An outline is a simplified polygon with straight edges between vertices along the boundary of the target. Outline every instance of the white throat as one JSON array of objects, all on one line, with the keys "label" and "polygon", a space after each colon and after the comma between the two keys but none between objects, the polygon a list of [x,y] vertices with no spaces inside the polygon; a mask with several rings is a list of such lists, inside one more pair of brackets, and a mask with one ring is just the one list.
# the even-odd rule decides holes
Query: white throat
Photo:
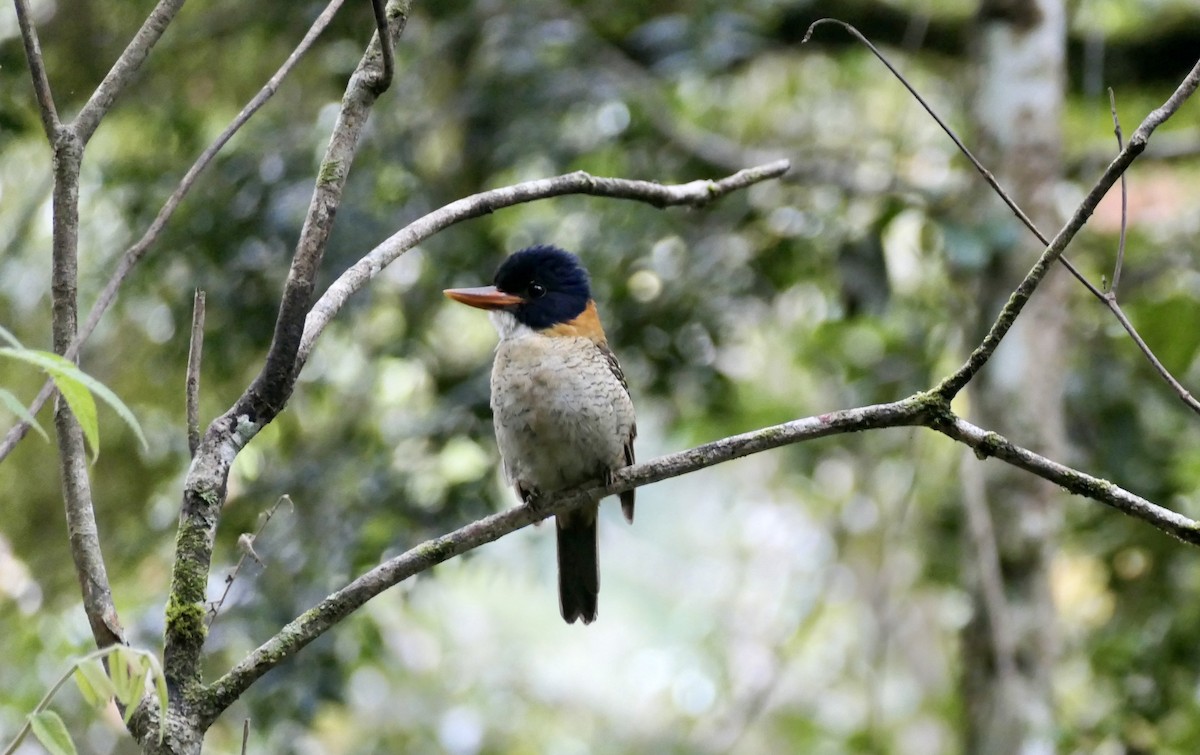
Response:
[{"label": "white throat", "polygon": [[515,339],[536,335],[536,331],[519,321],[512,313],[502,310],[492,310],[488,313],[491,321],[498,333],[501,341]]}]

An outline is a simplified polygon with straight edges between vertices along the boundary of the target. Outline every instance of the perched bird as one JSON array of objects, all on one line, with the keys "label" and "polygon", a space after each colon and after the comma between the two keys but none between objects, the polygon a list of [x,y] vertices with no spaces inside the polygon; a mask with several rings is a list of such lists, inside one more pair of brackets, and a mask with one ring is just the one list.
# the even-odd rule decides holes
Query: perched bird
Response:
[{"label": "perched bird", "polygon": [[[499,336],[491,378],[491,402],[495,431],[507,478],[524,503],[536,505],[537,497],[595,480],[609,481],[613,471],[634,463],[635,413],[622,370],[607,342],[590,290],[588,274],[576,256],[554,246],[538,245],[513,253],[498,267],[491,286],[444,291],[453,300],[488,311]],[[599,587],[596,522],[598,502],[556,517],[560,610],[568,624],[580,618],[586,625],[596,619]],[[619,495],[625,518],[633,522],[634,490]]]}]

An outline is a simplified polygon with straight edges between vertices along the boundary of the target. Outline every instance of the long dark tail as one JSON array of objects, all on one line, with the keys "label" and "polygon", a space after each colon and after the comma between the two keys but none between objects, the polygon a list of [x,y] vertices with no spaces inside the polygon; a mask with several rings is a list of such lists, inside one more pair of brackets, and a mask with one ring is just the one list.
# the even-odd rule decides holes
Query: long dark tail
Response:
[{"label": "long dark tail", "polygon": [[556,518],[558,571],[561,614],[567,623],[572,623],[581,618],[584,624],[589,624],[596,619],[599,587],[599,576],[597,542],[597,507],[586,507],[566,515],[560,515]]}]

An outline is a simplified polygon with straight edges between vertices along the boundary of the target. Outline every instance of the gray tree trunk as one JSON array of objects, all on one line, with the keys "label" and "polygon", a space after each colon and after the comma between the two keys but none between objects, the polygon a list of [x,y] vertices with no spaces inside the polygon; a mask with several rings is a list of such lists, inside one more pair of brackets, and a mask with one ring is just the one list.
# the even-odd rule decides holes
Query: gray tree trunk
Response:
[{"label": "gray tree trunk", "polygon": [[[963,463],[964,502],[968,524],[967,568],[975,611],[963,635],[963,685],[966,725],[965,751],[974,755],[1053,753],[1055,715],[1051,680],[1057,653],[1056,618],[1049,587],[1049,568],[1061,527],[1061,491],[1046,482],[995,463],[980,463],[970,456]],[[975,48],[977,78],[972,111],[978,156],[1043,232],[1051,236],[1063,222],[1055,208],[1054,190],[1061,173],[1061,134],[1066,28],[1063,0],[982,0]],[[1060,269],[1053,271],[970,391],[971,411],[979,422],[1053,458],[1063,458],[1062,384],[1065,365],[1065,302],[1072,280]],[[981,229],[991,229],[992,260],[981,281],[978,316],[982,328],[988,325],[1039,252],[1039,245],[990,191],[975,204],[985,215],[976,219]]]}]

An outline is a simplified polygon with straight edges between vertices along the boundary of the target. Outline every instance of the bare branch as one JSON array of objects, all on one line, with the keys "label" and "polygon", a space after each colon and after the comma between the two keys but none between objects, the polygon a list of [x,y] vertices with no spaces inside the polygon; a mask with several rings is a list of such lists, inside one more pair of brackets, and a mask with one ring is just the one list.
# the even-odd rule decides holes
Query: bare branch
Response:
[{"label": "bare branch", "polygon": [[[972,164],[985,181],[1016,216],[1044,245],[1049,245],[1049,241],[1037,228],[1033,222],[1000,185],[991,172],[985,168],[953,130],[936,112],[908,81],[874,45],[854,27],[844,22],[834,19],[821,19],[811,24],[802,40],[802,44],[808,42],[817,26],[828,24],[840,25],[872,52],[902,84],[949,137],[960,151]],[[1103,293],[1087,280],[1070,261],[1059,254],[1058,259],[1078,281],[1096,297],[1103,300]]]},{"label": "bare branch", "polygon": [[920,425],[933,421],[927,414],[929,403],[925,395],[919,394],[903,401],[823,414],[726,438],[616,471],[608,488],[594,483],[553,495],[534,510],[524,505],[478,520],[450,533],[421,544],[367,572],[283,628],[205,691],[202,707],[206,720],[213,720],[260,676],[289,658],[377,594],[415,574],[552,515],[625,490],[704,469],[726,461],[806,440],[875,428]]},{"label": "bare branch", "polygon": [[371,0],[377,29],[376,39],[380,42],[383,64],[383,71],[380,83],[381,90],[386,90],[392,82],[395,68],[394,57],[394,47],[391,37],[388,32],[388,23],[384,0]]},{"label": "bare branch", "polygon": [[[1127,194],[1127,182],[1126,177],[1123,173],[1120,180],[1121,196],[1121,221],[1117,254],[1112,281],[1107,295],[1115,298],[1118,290],[1124,259],[1126,240],[1128,211]],[[1115,94],[1109,87],[1110,108],[1114,126],[1114,133],[1117,143],[1119,153],[1123,147],[1123,136],[1115,104]]]},{"label": "bare branch", "polygon": [[1200,403],[1167,369],[1151,350],[1134,327],[1114,296],[1111,295],[1105,299],[1105,303],[1148,360],[1153,368],[1172,389],[1184,404],[1195,413],[1200,414]]},{"label": "bare branch", "polygon": [[[114,604],[99,541],[88,472],[87,454],[82,431],[78,422],[65,401],[59,401],[55,413],[60,471],[71,551],[82,593],[85,611],[97,646],[101,648],[125,641]],[[51,305],[53,346],[56,353],[64,355],[74,337],[77,325],[78,231],[78,207],[79,177],[82,158],[82,144],[69,129],[60,129],[54,140],[54,185],[52,195],[52,232]]]},{"label": "bare branch", "polygon": [[1157,505],[1110,482],[1078,471],[1046,458],[1014,444],[999,434],[985,430],[955,416],[951,421],[937,423],[930,426],[951,438],[967,444],[982,458],[994,457],[1061,486],[1067,491],[1105,504],[1121,512],[1142,520],[1184,542],[1200,546],[1200,523],[1176,512]]},{"label": "bare branch", "polygon": [[[136,243],[125,251],[88,314],[66,354],[67,358],[73,358],[94,331],[105,313],[114,301],[121,286],[137,264],[148,252],[201,174],[225,145],[278,90],[285,79],[328,26],[346,0],[331,0],[309,29],[305,36],[283,64],[222,132],[201,154],[189,169],[142,236]],[[21,421],[12,427],[0,444],[0,463],[6,458],[31,428],[27,422]],[[29,407],[30,415],[36,415],[55,391],[52,381],[47,380]]]},{"label": "bare branch", "polygon": [[[1144,149],[1153,131],[1174,114],[1200,84],[1200,62],[1198,62],[1165,104],[1154,110],[1143,120],[1130,139],[1083,200],[1065,226],[1060,230],[1016,289],[990,329],[984,340],[972,353],[965,364],[939,384],[936,391],[949,399],[957,394],[988,360],[1050,268],[1091,215],[1100,201],[1117,180]],[[1109,301],[1106,297],[1101,296],[1102,301]]]},{"label": "bare branch", "polygon": [[205,315],[205,292],[197,288],[194,294],[193,315],[186,372],[185,389],[187,436],[190,455],[194,457],[200,441],[199,416],[199,389]]},{"label": "bare branch", "polygon": [[87,143],[115,100],[133,80],[151,51],[183,4],[185,0],[160,0],[76,117],[72,125],[82,144]]},{"label": "bare branch", "polygon": [[[1110,99],[1119,153],[1070,220],[1052,242],[1047,239],[945,122],[876,47],[851,25],[834,19],[820,19],[810,26],[802,42],[808,42],[817,26],[830,23],[841,26],[868,48],[908,90],[969,160],[993,190],[1036,237],[1048,247],[999,315],[983,344],[975,350],[962,368],[942,383],[938,390],[952,398],[986,362],[1048,270],[1049,263],[1057,259],[1096,297],[1112,311],[1147,360],[1190,409],[1200,414],[1200,404],[1169,372],[1141,337],[1116,301],[1116,292],[1124,257],[1127,200],[1124,170],[1143,151],[1151,133],[1175,113],[1200,84],[1200,61],[1196,64],[1165,104],[1149,114],[1136,131],[1128,149],[1121,145],[1121,131],[1111,90]],[[1111,289],[1106,294],[1095,287],[1063,256],[1063,252],[1119,175],[1121,181],[1122,201],[1122,221],[1117,260]]]},{"label": "bare branch", "polygon": [[[1117,301],[1119,284],[1124,262],[1128,214],[1126,177],[1122,173],[1121,180],[1121,222],[1118,246],[1111,287],[1104,297],[1104,302],[1159,375],[1174,391],[1185,405],[1195,413],[1200,414],[1200,404],[1182,384],[1170,373],[1145,342]],[[1109,96],[1115,134],[1119,151],[1123,146],[1122,133],[1116,109],[1114,93],[1110,87]]]},{"label": "bare branch", "polygon": [[[186,693],[200,684],[200,659],[206,633],[204,622],[207,584],[215,535],[227,489],[229,470],[240,449],[283,409],[294,387],[296,356],[315,280],[347,176],[370,111],[377,98],[381,61],[378,40],[371,43],[351,77],[316,180],[314,192],[283,292],[275,332],[262,370],[233,406],[208,426],[185,480],[170,591],[167,604],[164,644],[164,672],[169,682]],[[391,44],[395,44],[406,26],[409,0],[400,0],[389,7]]]},{"label": "bare branch", "polygon": [[1058,484],[1070,491],[1112,506],[1188,543],[1200,545],[1200,523],[1138,497],[1112,483],[1066,467],[1013,444],[1001,436],[984,430],[952,414],[947,400],[935,393],[920,393],[897,402],[831,412],[726,438],[615,471],[611,485],[588,484],[552,495],[535,510],[523,505],[476,521],[443,536],[422,543],[370,570],[298,617],[201,693],[200,710],[206,726],[262,675],[289,658],[381,592],[418,573],[538,521],[622,491],[704,469],[720,463],[788,445],[834,435],[888,427],[926,426],[970,446],[981,458],[992,456]]},{"label": "bare branch", "polygon": [[61,125],[46,72],[37,32],[31,16],[28,0],[14,0],[15,9],[22,36],[27,62],[29,66],[34,90],[38,104],[40,116],[46,136],[52,143]]},{"label": "bare branch", "polygon": [[352,295],[361,289],[395,259],[422,241],[459,222],[492,213],[496,210],[531,201],[572,194],[582,194],[644,202],[660,208],[681,205],[696,207],[703,206],[730,193],[784,174],[789,168],[788,160],[780,160],[740,171],[717,181],[702,180],[679,185],[667,185],[646,181],[595,177],[583,171],[542,179],[538,179],[483,192],[455,201],[429,213],[406,226],[373,249],[335,280],[309,311],[297,360],[297,370],[302,369],[319,335]]}]

